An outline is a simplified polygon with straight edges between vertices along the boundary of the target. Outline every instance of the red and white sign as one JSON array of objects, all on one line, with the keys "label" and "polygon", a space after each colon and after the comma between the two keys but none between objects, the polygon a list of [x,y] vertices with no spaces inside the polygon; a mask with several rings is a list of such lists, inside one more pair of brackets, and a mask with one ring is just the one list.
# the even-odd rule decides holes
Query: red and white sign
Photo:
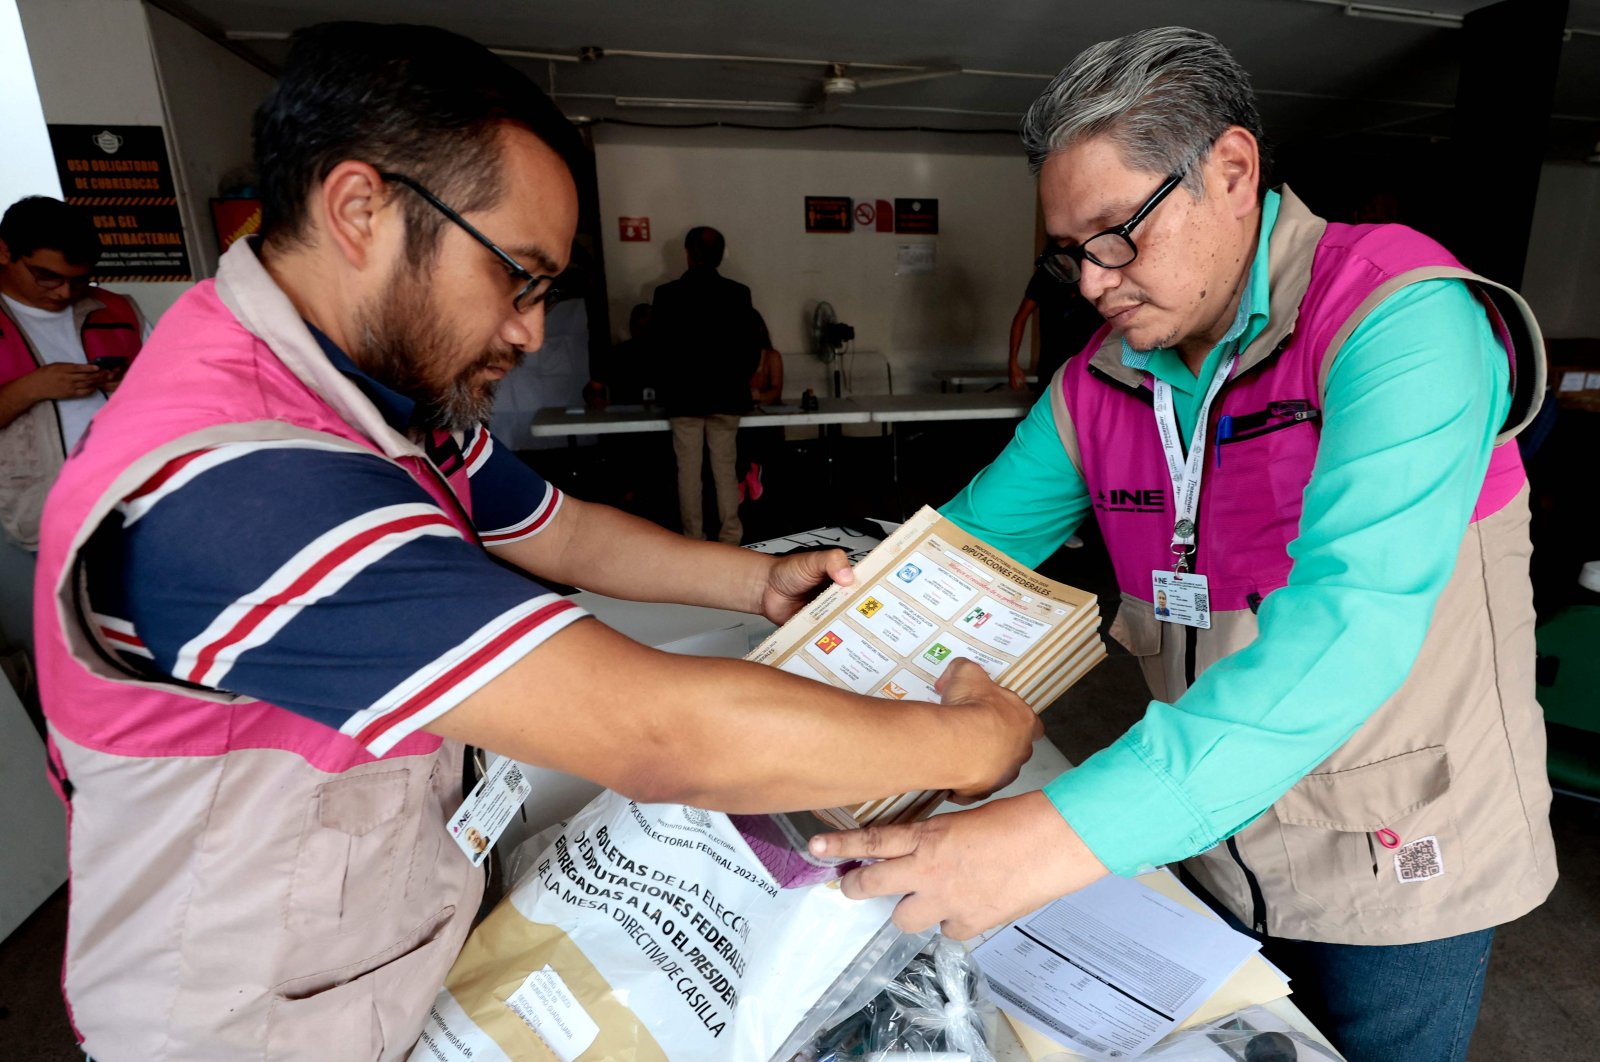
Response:
[{"label": "red and white sign", "polygon": [[864,200],[858,200],[855,207],[854,216],[856,225],[863,229],[873,225],[876,215],[874,203]]},{"label": "red and white sign", "polygon": [[650,242],[650,219],[646,217],[633,217],[619,216],[620,241],[625,242]]},{"label": "red and white sign", "polygon": [[874,231],[882,233],[891,233],[895,231],[894,224],[894,212],[892,204],[888,201],[883,199],[876,199],[875,204],[876,223]]}]

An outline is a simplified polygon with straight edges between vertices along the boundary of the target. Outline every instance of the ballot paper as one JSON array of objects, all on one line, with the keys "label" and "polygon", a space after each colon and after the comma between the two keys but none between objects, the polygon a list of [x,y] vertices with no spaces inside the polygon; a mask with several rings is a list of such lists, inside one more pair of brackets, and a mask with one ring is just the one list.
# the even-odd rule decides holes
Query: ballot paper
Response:
[{"label": "ballot paper", "polygon": [[[1093,594],[1047,579],[925,507],[864,554],[844,528],[832,534],[806,532],[804,549],[836,545],[851,551],[855,578],[851,586],[830,586],[746,657],[795,675],[884,699],[938,701],[935,685],[957,658],[972,661],[1039,712],[1107,655],[1099,634],[1099,603]],[[911,792],[842,808],[814,809],[817,816],[836,828],[912,821],[928,816],[949,794],[942,792]]]},{"label": "ballot paper", "polygon": [[1149,1050],[1213,995],[1260,947],[1254,940],[1132,880],[1110,875],[1011,924],[980,945],[975,955],[999,1007],[1015,1020],[1090,1058],[1118,1062]]}]

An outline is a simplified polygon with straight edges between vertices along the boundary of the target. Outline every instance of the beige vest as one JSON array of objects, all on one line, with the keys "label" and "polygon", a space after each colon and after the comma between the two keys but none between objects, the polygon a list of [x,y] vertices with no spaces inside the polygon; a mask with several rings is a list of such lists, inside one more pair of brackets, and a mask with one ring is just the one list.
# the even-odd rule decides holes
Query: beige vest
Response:
[{"label": "beige vest", "polygon": [[[1535,700],[1528,496],[1526,485],[1503,509],[1469,525],[1417,659],[1405,683],[1338,749],[1235,837],[1185,862],[1186,868],[1243,922],[1275,937],[1353,944],[1405,944],[1476,931],[1517,918],[1542,902],[1556,881],[1542,711]],[[1153,697],[1172,703],[1188,689],[1188,679],[1257,638],[1256,614],[1247,610],[1214,613],[1212,629],[1194,632],[1194,661],[1189,661],[1187,628],[1157,620],[1149,603],[1125,596],[1108,633],[1138,659]],[[1273,242],[1273,324],[1294,319],[1321,228],[1315,217],[1287,193]],[[1323,359],[1322,389],[1338,348],[1383,298],[1405,284],[1444,275],[1490,283],[1459,270],[1426,269],[1403,275],[1376,290],[1337,331]],[[1434,837],[1444,873],[1424,881],[1401,882],[1387,838],[1403,843]],[[1078,465],[1077,433],[1058,396],[1054,403],[1063,444]],[[1519,297],[1509,292],[1509,312],[1521,312],[1535,350],[1540,349],[1537,328]],[[1536,394],[1543,392],[1543,359],[1531,374]],[[1109,367],[1114,336],[1095,356]],[[1523,427],[1538,407],[1534,405],[1499,441]]]}]

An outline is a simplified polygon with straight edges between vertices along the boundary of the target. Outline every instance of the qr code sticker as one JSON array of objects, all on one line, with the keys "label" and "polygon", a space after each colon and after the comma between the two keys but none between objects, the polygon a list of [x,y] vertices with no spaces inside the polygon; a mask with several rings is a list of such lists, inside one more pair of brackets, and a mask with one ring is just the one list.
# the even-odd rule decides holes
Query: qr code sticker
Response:
[{"label": "qr code sticker", "polygon": [[1435,836],[1429,836],[1405,843],[1395,851],[1395,869],[1399,883],[1406,884],[1424,881],[1443,875],[1444,868],[1439,845]]},{"label": "qr code sticker", "polygon": [[516,793],[524,786],[525,780],[523,775],[519,768],[515,767],[511,767],[506,772],[503,779],[507,789],[513,793]]}]

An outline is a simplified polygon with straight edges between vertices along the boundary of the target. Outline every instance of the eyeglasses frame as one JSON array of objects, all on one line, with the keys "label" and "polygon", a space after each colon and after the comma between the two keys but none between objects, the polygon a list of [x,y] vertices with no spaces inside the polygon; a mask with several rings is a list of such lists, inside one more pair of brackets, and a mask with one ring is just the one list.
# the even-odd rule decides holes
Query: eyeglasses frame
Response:
[{"label": "eyeglasses frame", "polygon": [[[558,288],[558,276],[534,274],[519,263],[507,252],[486,236],[462,216],[419,182],[403,174],[381,171],[377,174],[384,181],[397,183],[409,188],[498,258],[515,280],[524,281],[523,286],[513,297],[513,309],[521,315],[541,304],[551,306],[564,295]],[[550,285],[535,297],[529,298],[541,284],[548,281]]]},{"label": "eyeglasses frame", "polygon": [[[69,277],[41,266],[37,266],[23,258],[15,259],[27,270],[35,285],[44,291],[52,291],[62,287],[87,286],[92,281],[89,274]],[[46,279],[40,276],[41,272],[54,279]]]},{"label": "eyeglasses frame", "polygon": [[[1137,211],[1124,223],[1095,233],[1080,244],[1072,246],[1053,244],[1037,257],[1034,264],[1036,269],[1042,268],[1059,282],[1076,285],[1079,279],[1070,279],[1061,273],[1055,259],[1064,255],[1074,262],[1081,278],[1083,263],[1085,259],[1102,268],[1113,269],[1125,268],[1137,260],[1139,249],[1131,234],[1133,229],[1143,221],[1184,179],[1189,167],[1185,166],[1169,175]],[[1087,250],[1088,244],[1105,236],[1116,236],[1126,243],[1133,253],[1127,261],[1117,265],[1106,264]]]}]

